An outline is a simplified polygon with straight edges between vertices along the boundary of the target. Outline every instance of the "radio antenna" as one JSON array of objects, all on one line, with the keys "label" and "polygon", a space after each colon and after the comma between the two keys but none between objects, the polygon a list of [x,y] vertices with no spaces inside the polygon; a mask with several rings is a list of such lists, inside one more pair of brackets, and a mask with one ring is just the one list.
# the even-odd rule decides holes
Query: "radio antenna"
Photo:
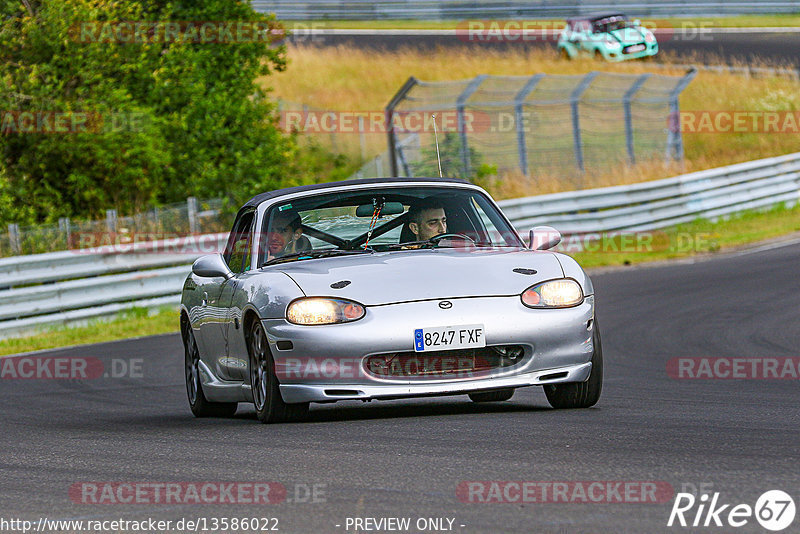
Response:
[{"label": "radio antenna", "polygon": [[436,115],[432,114],[435,139],[437,158],[439,172],[440,178],[443,177],[439,148],[438,139],[438,134],[436,124]]}]

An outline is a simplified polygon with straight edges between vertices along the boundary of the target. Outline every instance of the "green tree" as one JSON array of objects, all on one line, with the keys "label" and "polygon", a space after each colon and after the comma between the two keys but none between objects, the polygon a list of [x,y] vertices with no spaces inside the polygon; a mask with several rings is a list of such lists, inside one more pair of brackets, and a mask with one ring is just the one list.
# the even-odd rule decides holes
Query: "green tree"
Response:
[{"label": "green tree", "polygon": [[439,175],[439,165],[438,161],[440,157],[442,173],[447,177],[471,180],[480,179],[493,174],[497,174],[497,167],[484,163],[484,156],[472,147],[468,148],[468,155],[470,167],[469,174],[465,171],[462,156],[462,146],[460,134],[452,132],[444,134],[439,145],[439,150],[437,158],[437,148],[434,144],[427,146],[421,150],[421,161],[410,165],[415,176],[435,177]]},{"label": "green tree", "polygon": [[[254,80],[286,67],[286,49],[276,43],[281,26],[272,16],[255,13],[248,3],[235,0],[208,0],[196,3],[182,3],[124,0],[26,0],[19,2],[0,0],[0,108],[3,112],[0,135],[0,222],[52,221],[61,216],[96,217],[112,206],[123,212],[138,211],[153,203],[180,201],[190,194],[203,198],[224,196],[237,201],[257,192],[291,184],[297,180],[288,170],[297,153],[296,142],[278,129],[274,106]],[[119,21],[214,21],[240,21],[274,30],[233,42],[198,42],[183,34],[177,39],[146,39],[135,43],[103,38],[92,28],[112,26]],[[40,133],[57,113],[69,124],[86,126],[67,133]],[[21,132],[25,111],[44,121],[31,132]]]}]

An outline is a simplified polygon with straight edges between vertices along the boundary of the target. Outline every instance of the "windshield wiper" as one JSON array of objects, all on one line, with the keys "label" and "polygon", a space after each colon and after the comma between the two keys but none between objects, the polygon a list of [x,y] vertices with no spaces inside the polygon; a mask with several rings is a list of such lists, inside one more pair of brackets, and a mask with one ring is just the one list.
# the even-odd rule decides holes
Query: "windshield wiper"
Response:
[{"label": "windshield wiper", "polygon": [[313,250],[300,252],[289,254],[276,258],[264,263],[263,265],[272,265],[302,259],[313,259],[327,257],[350,255],[358,255],[366,253],[374,253],[375,251],[371,248],[365,249],[356,249],[352,250],[338,249],[333,249]]},{"label": "windshield wiper", "polygon": [[429,240],[422,240],[420,241],[416,241],[400,243],[396,243],[381,245],[386,247],[385,250],[391,250],[402,249],[408,247],[416,247],[422,245],[426,245],[434,248],[437,244]]},{"label": "windshield wiper", "polygon": [[473,244],[478,247],[499,248],[525,248],[518,245],[498,244],[485,241],[478,241]]},{"label": "windshield wiper", "polygon": [[[394,250],[413,247],[417,249],[424,248],[459,248],[452,245],[444,245],[439,242],[435,242],[431,240],[423,240],[421,241],[417,241],[401,243],[381,245],[382,250]],[[502,245],[490,243],[491,242],[477,241],[479,242],[472,243],[471,246],[479,247],[500,248],[520,248],[514,245]]]}]

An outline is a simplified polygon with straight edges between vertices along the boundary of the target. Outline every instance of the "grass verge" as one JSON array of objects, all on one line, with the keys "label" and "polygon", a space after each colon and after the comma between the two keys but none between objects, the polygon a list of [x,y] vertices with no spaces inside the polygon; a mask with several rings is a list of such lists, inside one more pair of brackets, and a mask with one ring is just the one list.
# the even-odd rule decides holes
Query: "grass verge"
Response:
[{"label": "grass verge", "polygon": [[81,344],[99,343],[137,337],[175,332],[179,331],[178,311],[173,308],[163,308],[153,312],[140,308],[132,308],[117,315],[112,319],[107,321],[95,320],[86,325],[73,327],[65,326],[46,329],[34,335],[23,337],[0,340],[0,356],[11,354],[55,348]]},{"label": "grass verge", "polygon": [[[768,239],[800,231],[800,205],[791,208],[777,207],[763,212],[746,212],[733,216],[727,220],[714,222],[702,220],[654,232],[625,236],[618,236],[600,246],[600,250],[593,252],[571,252],[570,247],[571,240],[565,240],[562,247],[564,252],[576,258],[583,267],[588,269],[682,258],[698,255],[710,255]],[[179,331],[178,315],[175,309],[163,309],[150,315],[145,309],[132,309],[107,322],[94,322],[86,326],[70,328],[64,327],[48,330],[34,336],[14,339],[0,340],[0,356],[16,353],[88,343],[96,343]]]},{"label": "grass verge", "polygon": [[603,242],[599,240],[592,243],[593,251],[573,252],[569,249],[577,250],[577,242],[566,239],[561,247],[562,251],[572,256],[585,268],[605,267],[666,260],[719,253],[800,231],[800,205],[789,208],[780,205],[766,211],[752,211],[736,214],[724,220],[714,222],[703,219],[661,230],[616,236]]}]

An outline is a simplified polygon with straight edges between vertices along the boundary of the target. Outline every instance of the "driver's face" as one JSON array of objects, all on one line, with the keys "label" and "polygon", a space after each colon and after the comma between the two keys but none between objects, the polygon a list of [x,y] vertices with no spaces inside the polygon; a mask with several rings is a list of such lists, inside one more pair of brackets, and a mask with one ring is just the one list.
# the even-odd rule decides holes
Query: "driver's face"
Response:
[{"label": "driver's face", "polygon": [[444,209],[440,208],[436,209],[423,210],[420,217],[421,223],[413,222],[409,224],[409,228],[415,235],[418,241],[427,240],[437,235],[447,232],[446,218]]},{"label": "driver's face", "polygon": [[293,231],[290,225],[289,219],[284,217],[276,217],[273,220],[268,233],[268,248],[271,256],[281,252],[292,239],[297,239],[302,232],[300,229]]}]

